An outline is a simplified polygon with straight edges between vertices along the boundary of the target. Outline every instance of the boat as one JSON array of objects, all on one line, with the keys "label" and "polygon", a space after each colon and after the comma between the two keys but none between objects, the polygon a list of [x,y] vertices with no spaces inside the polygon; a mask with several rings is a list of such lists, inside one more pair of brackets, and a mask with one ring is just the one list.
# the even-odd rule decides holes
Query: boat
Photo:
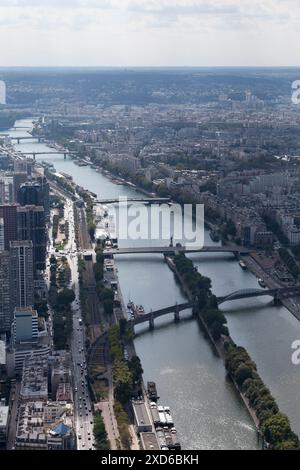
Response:
[{"label": "boat", "polygon": [[147,390],[150,401],[156,402],[159,398],[158,393],[157,395],[156,383],[151,381],[147,382]]},{"label": "boat", "polygon": [[128,319],[133,320],[134,318],[134,317],[133,313],[131,309],[127,309],[126,311],[127,317]]},{"label": "boat", "polygon": [[258,280],[258,284],[263,288],[266,288],[266,285],[263,279],[259,278]]},{"label": "boat", "polygon": [[143,306],[141,305],[136,305],[135,310],[136,314],[140,316],[145,314],[145,310]]},{"label": "boat", "polygon": [[247,267],[244,261],[242,260],[239,261],[239,266],[244,270],[248,269],[247,268]]}]

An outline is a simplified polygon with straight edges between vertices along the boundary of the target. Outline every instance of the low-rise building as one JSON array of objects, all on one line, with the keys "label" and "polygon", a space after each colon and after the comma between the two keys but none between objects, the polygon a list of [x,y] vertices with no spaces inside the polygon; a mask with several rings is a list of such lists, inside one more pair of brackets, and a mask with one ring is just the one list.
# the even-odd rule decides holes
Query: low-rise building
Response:
[{"label": "low-rise building", "polygon": [[8,425],[8,420],[9,408],[7,405],[6,407],[4,402],[0,402],[0,449],[1,447],[5,447],[7,439]]},{"label": "low-rise building", "polygon": [[24,401],[47,401],[48,397],[48,355],[42,356],[29,356],[25,357],[23,367],[22,380],[20,394],[20,399]]},{"label": "low-rise building", "polygon": [[144,400],[134,400],[132,403],[134,413],[134,417],[136,429],[138,433],[146,433],[150,432],[151,433],[153,429],[151,420],[146,404]]},{"label": "low-rise building", "polygon": [[68,415],[68,409],[65,403],[47,402],[25,402],[21,404],[19,411],[19,417],[17,427],[15,447],[20,450],[65,450],[74,449],[76,444],[74,428],[72,420]]},{"label": "low-rise building", "polygon": [[157,438],[156,434],[153,432],[141,432],[140,435],[141,449],[143,450],[147,450],[152,451],[161,449],[159,444]]}]

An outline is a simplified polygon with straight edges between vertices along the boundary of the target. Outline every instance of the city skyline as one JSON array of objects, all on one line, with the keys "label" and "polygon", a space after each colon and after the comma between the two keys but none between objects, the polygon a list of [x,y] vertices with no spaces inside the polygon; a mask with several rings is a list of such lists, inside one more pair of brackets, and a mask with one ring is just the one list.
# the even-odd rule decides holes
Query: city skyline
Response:
[{"label": "city skyline", "polygon": [[115,0],[100,0],[52,1],[50,6],[44,0],[14,1],[0,0],[0,42],[9,46],[0,49],[0,66],[203,66],[297,66],[297,30],[300,18],[299,4],[294,0],[259,1],[220,0],[212,4],[204,0],[157,1]]}]

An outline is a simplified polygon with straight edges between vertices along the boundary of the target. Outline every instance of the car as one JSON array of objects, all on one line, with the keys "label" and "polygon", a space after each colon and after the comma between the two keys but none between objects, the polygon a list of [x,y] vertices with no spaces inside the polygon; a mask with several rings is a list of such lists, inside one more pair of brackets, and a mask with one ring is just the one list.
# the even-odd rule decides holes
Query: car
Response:
[{"label": "car", "polygon": [[85,447],[85,443],[82,443],[82,447]]}]

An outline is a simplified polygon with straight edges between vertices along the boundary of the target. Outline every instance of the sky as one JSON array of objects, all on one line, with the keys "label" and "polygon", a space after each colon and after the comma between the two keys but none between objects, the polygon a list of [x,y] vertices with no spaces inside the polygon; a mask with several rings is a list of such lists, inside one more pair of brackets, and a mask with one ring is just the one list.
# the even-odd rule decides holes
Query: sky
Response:
[{"label": "sky", "polygon": [[0,66],[184,66],[300,66],[300,0],[0,0]]}]

